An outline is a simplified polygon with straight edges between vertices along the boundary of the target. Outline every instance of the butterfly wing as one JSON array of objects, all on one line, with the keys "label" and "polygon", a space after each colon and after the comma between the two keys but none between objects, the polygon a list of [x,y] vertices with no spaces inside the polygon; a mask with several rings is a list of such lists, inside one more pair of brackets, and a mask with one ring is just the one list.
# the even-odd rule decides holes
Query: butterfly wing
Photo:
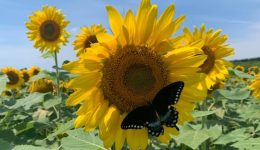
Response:
[{"label": "butterfly wing", "polygon": [[146,127],[148,129],[148,133],[153,136],[159,136],[162,132],[163,134],[163,128],[159,119],[154,108],[150,105],[145,105],[147,106],[142,106],[135,109],[128,114],[122,122],[121,127],[123,129],[141,129]]},{"label": "butterfly wing", "polygon": [[156,95],[152,103],[155,106],[163,104],[169,106],[167,105],[175,104],[177,103],[180,97],[182,90],[184,86],[184,82],[180,81],[176,82],[175,82],[168,85],[160,90]]},{"label": "butterfly wing", "polygon": [[175,127],[178,131],[179,129],[176,124],[177,124],[178,120],[178,111],[176,111],[176,109],[174,107],[170,106],[168,112],[165,114],[167,115],[165,115],[160,118],[163,125],[166,125],[168,127],[173,127],[171,128]]},{"label": "butterfly wing", "polygon": [[184,82],[180,81],[176,82],[175,82],[163,88],[156,94],[155,98],[152,103],[152,104],[155,108],[158,115],[159,115],[160,119],[162,125],[166,125],[168,127],[175,127],[178,131],[178,127],[176,126],[178,119],[178,114],[177,110],[173,107],[171,105],[177,103],[180,97],[180,95],[184,86]]}]

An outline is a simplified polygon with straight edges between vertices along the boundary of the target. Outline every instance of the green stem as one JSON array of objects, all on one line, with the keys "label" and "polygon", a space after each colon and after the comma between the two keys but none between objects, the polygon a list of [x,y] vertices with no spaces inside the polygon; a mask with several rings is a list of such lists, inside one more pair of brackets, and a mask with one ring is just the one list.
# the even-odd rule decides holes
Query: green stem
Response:
[{"label": "green stem", "polygon": [[[202,119],[202,129],[204,129],[208,128],[207,125],[207,116],[203,116]],[[207,109],[206,106],[206,100],[204,100],[201,106],[201,110],[204,111],[208,110]],[[202,142],[201,149],[202,150],[207,150],[207,142],[206,140],[203,144]]]},{"label": "green stem", "polygon": [[59,74],[58,60],[57,56],[57,52],[54,53],[55,57],[55,62],[56,76],[56,85],[57,95],[58,97],[61,96],[59,85],[60,85]]}]

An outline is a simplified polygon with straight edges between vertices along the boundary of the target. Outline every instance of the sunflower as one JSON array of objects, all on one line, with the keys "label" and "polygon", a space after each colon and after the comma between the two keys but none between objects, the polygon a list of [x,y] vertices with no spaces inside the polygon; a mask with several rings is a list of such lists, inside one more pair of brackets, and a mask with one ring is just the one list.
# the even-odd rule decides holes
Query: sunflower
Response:
[{"label": "sunflower", "polygon": [[185,27],[183,30],[184,34],[183,36],[184,40],[184,45],[192,45],[194,42],[201,41],[204,43],[200,45],[197,45],[203,50],[204,54],[208,56],[204,63],[200,66],[200,72],[204,73],[207,75],[205,79],[205,83],[206,83],[208,89],[210,89],[215,84],[219,81],[223,81],[228,75],[228,67],[231,67],[232,65],[230,62],[224,59],[225,57],[230,56],[234,54],[234,49],[229,47],[228,45],[224,44],[228,37],[225,35],[220,35],[222,30],[218,30],[214,32],[212,28],[207,31],[205,31],[205,27],[203,24],[200,29],[196,28],[196,26],[193,33],[190,32],[188,28]]},{"label": "sunflower", "polygon": [[39,48],[41,52],[47,51],[50,52],[58,52],[60,48],[61,45],[65,45],[68,41],[69,33],[65,30],[66,26],[69,24],[69,21],[65,20],[65,18],[62,12],[55,7],[48,6],[44,6],[40,12],[40,10],[33,13],[33,15],[29,17],[30,21],[26,23],[26,27],[30,30],[27,32],[29,40],[34,40],[34,46],[35,48]]},{"label": "sunflower", "polygon": [[20,87],[24,82],[22,73],[18,70],[14,68],[10,67],[5,67],[7,68],[2,68],[1,71],[2,72],[7,75],[7,76],[9,80],[6,85],[7,89],[19,89]]},{"label": "sunflower", "polygon": [[253,95],[258,98],[260,99],[260,73],[258,73],[255,77],[255,78],[252,82],[251,86],[250,86],[253,91]]},{"label": "sunflower", "polygon": [[28,90],[30,93],[37,92],[41,93],[54,92],[54,85],[53,81],[45,78],[37,80],[36,80],[32,82],[28,89]]},{"label": "sunflower", "polygon": [[[179,38],[172,38],[172,36],[178,29],[184,20],[184,15],[173,20],[174,12],[174,5],[170,5],[157,20],[157,5],[151,5],[150,0],[142,0],[136,16],[130,9],[123,18],[118,11],[111,6],[107,6],[107,10],[111,28],[113,35],[104,33],[96,35],[99,43],[94,44],[77,60],[63,66],[68,71],[79,76],[69,81],[68,86],[76,90],[68,99],[66,103],[69,106],[81,105],[77,113],[77,118],[74,124],[75,128],[84,127],[86,132],[92,131],[99,126],[99,136],[103,141],[105,147],[110,148],[114,142],[116,149],[121,149],[126,140],[131,149],[145,149],[148,143],[148,136],[147,129],[133,129],[125,130],[121,129],[121,123],[125,116],[134,109],[140,106],[149,104],[160,89],[171,83],[178,81],[184,81],[185,85],[179,101],[174,107],[176,108],[179,113],[178,125],[182,125],[186,121],[192,120],[191,112],[199,100],[203,100],[206,96],[206,89],[197,82],[204,80],[202,74],[197,72],[207,57],[197,46],[189,47],[173,48],[174,42],[179,41]],[[157,137],[161,142],[168,143],[172,135],[178,134],[177,129],[164,126],[164,134]]]},{"label": "sunflower", "polygon": [[10,91],[6,90],[2,92],[1,95],[2,96],[7,97],[12,96],[12,93]]},{"label": "sunflower", "polygon": [[93,25],[90,27],[82,27],[81,29],[81,33],[79,33],[76,37],[76,39],[73,44],[74,45],[74,49],[77,50],[77,56],[78,56],[85,52],[87,50],[85,49],[90,47],[92,43],[96,43],[98,42],[96,36],[97,34],[102,33],[106,33],[106,30],[101,26],[103,25]]},{"label": "sunflower", "polygon": [[35,76],[36,75],[41,71],[39,67],[33,66],[28,70],[30,71],[28,71],[30,76]]},{"label": "sunflower", "polygon": [[248,68],[248,72],[255,72],[253,73],[258,74],[260,70],[260,68],[256,66],[253,66]]},{"label": "sunflower", "polygon": [[242,66],[238,65],[234,68],[237,70],[244,72],[245,70],[246,69]]},{"label": "sunflower", "polygon": [[23,76],[24,82],[25,82],[29,81],[30,77],[30,74],[28,70],[26,69],[21,69],[21,72]]}]

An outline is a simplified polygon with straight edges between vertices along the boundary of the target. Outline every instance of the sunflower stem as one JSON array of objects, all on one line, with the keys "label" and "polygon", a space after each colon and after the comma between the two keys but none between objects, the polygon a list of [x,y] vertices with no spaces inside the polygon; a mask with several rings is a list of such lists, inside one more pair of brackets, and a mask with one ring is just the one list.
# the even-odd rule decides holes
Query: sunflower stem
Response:
[{"label": "sunflower stem", "polygon": [[[207,126],[207,116],[203,116],[202,119],[202,130],[205,129],[209,128]],[[206,104],[206,100],[204,100],[201,106],[201,110],[204,111],[208,110],[207,109]],[[207,150],[207,142],[206,140],[203,144],[202,142],[201,149],[202,150]]]},{"label": "sunflower stem", "polygon": [[55,63],[56,75],[56,85],[57,95],[58,97],[61,96],[60,89],[59,87],[60,83],[59,76],[60,78],[59,73],[58,60],[57,56],[57,52],[54,52]]}]

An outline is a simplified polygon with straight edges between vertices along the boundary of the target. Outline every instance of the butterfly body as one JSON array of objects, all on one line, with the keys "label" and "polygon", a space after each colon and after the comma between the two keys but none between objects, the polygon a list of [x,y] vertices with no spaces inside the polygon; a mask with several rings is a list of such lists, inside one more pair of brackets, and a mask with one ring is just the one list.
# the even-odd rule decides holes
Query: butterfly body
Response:
[{"label": "butterfly body", "polygon": [[178,119],[178,113],[174,107],[170,105],[172,105],[177,103],[180,96],[180,94],[184,86],[184,84],[182,81],[178,81],[167,86],[160,90],[156,95],[152,103],[144,106],[141,106],[135,109],[128,114],[123,121],[121,125],[122,130],[123,129],[138,129],[147,128],[148,130],[148,134],[159,137],[159,135],[164,133],[164,130],[163,125],[166,125],[168,127],[173,127],[177,129],[178,131],[178,127],[176,126]]}]

